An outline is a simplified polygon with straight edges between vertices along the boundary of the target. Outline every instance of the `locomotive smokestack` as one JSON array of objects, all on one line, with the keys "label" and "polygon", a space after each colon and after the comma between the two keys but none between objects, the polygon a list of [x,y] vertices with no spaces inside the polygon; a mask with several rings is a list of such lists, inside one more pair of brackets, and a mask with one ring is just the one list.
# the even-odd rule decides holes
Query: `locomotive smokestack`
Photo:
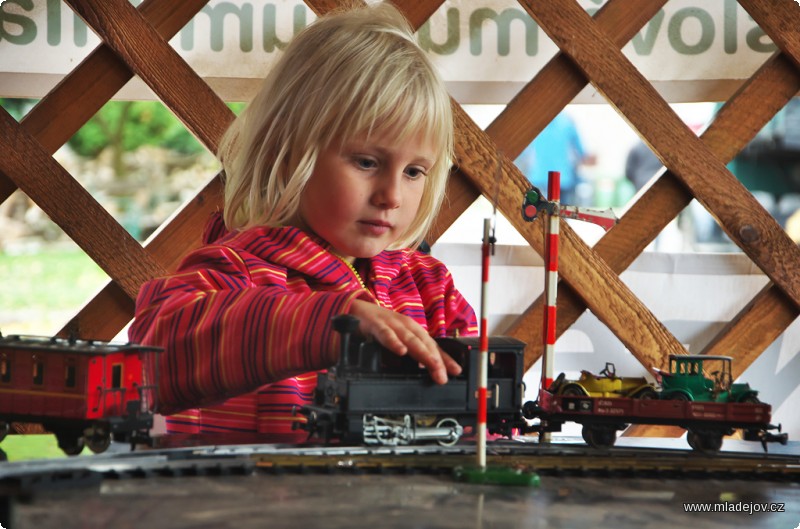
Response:
[{"label": "locomotive smokestack", "polygon": [[341,368],[354,365],[358,359],[353,356],[358,352],[351,350],[350,343],[350,338],[358,329],[359,321],[356,317],[345,314],[335,316],[332,320],[334,330],[340,334],[340,342],[341,348],[340,357],[338,365]]}]

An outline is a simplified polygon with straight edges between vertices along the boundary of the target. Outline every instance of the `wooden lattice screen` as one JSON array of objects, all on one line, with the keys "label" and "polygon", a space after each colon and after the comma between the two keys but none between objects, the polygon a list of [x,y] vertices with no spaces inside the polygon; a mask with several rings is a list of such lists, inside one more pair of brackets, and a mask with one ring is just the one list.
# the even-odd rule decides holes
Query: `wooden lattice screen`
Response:
[{"label": "wooden lattice screen", "polygon": [[[738,0],[779,49],[726,103],[701,138],[696,137],[620,50],[664,5],[667,0],[611,0],[592,18],[573,0],[520,0],[520,4],[561,49],[484,132],[455,104],[458,166],[448,185],[448,202],[428,239],[433,243],[480,194],[488,195],[538,253],[544,251],[541,222],[523,223],[518,210],[527,182],[512,160],[590,82],[651,147],[667,168],[607,234],[591,249],[562,221],[558,336],[589,308],[644,366],[664,366],[666,355],[687,353],[682,345],[618,277],[693,197],[704,205],[728,235],[768,277],[770,281],[711,342],[702,353],[734,356],[734,376],[739,376],[800,314],[800,249],[725,166],[800,89],[800,6],[792,0]],[[19,188],[41,207],[112,279],[105,288],[67,323],[61,332],[88,338],[111,339],[132,319],[134,298],[142,281],[172,271],[186,252],[197,246],[207,216],[220,205],[220,178],[215,178],[142,248],[51,155],[136,74],[212,153],[233,115],[224,103],[167,43],[205,4],[208,0],[145,0],[137,9],[127,0],[65,0],[68,4],[104,41],[20,122],[0,110],[0,203]],[[527,342],[526,365],[531,366],[542,354],[541,338],[543,299],[536,299],[507,333]],[[442,4],[442,0],[395,0],[417,28]],[[314,13],[322,14],[337,5],[337,0],[305,0]],[[498,155],[503,179],[496,190]]]}]

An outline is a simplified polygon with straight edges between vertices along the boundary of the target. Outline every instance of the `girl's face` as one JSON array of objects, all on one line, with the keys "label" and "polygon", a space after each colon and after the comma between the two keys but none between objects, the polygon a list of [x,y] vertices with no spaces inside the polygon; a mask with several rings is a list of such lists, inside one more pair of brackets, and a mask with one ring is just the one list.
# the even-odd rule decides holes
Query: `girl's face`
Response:
[{"label": "girl's face", "polygon": [[368,139],[362,137],[343,144],[334,143],[319,154],[316,164],[301,198],[299,227],[308,228],[329,243],[332,250],[348,262],[377,255],[403,235],[416,216],[425,185],[427,174],[434,164],[436,151],[424,142],[421,134],[400,145],[389,135],[374,136]]}]

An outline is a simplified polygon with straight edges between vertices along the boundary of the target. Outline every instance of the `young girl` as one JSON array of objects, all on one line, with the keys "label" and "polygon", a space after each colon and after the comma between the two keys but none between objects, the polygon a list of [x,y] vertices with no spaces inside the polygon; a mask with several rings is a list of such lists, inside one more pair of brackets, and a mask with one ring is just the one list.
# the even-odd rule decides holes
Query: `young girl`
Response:
[{"label": "young girl", "polygon": [[443,384],[461,368],[438,348],[432,337],[477,332],[474,312],[454,287],[450,273],[440,261],[411,249],[421,242],[441,203],[453,152],[453,127],[449,97],[434,67],[415,43],[408,22],[388,3],[323,15],[294,38],[254,99],[224,136],[219,156],[225,170],[224,225],[218,215],[206,230],[205,245],[188,256],[174,275],[146,283],[141,290],[129,336],[132,341],[165,347],[160,359],[159,411],[174,414],[168,420],[168,431],[291,433],[293,406],[310,403],[318,370],[334,365],[339,357],[339,340],[330,318],[346,312],[360,319],[359,332],[372,336],[397,355],[409,355],[428,369],[434,382]]}]

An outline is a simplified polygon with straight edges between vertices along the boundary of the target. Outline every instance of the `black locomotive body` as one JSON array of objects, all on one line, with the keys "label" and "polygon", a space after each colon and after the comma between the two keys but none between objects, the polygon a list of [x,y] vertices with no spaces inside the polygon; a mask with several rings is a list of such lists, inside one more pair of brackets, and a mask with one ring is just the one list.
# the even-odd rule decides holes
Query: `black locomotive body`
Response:
[{"label": "black locomotive body", "polygon": [[[337,439],[345,443],[397,445],[434,441],[444,445],[454,444],[464,434],[475,430],[478,408],[478,380],[480,356],[478,337],[436,339],[440,347],[462,365],[462,373],[442,385],[435,384],[426,370],[407,357],[398,357],[374,341],[356,339],[354,334],[358,321],[348,316],[339,316],[334,324],[342,337],[342,352],[339,363],[324,373],[319,374],[313,403],[299,411],[309,419],[303,427],[313,435],[326,440]],[[522,416],[524,358],[524,342],[508,337],[491,337],[489,341],[488,372],[487,429],[489,433],[510,436],[514,429],[526,426]]]}]

